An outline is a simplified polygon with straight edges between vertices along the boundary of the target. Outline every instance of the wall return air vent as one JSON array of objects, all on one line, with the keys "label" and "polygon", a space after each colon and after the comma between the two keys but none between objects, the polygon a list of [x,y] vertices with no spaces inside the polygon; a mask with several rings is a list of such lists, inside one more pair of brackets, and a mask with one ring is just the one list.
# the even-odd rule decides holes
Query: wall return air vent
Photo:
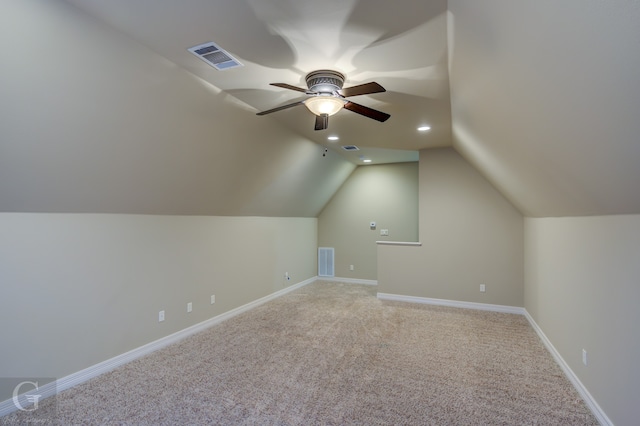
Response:
[{"label": "wall return air vent", "polygon": [[318,276],[323,277],[334,277],[334,248],[324,247],[318,247]]},{"label": "wall return air vent", "polygon": [[212,42],[208,42],[188,49],[189,51],[204,61],[218,70],[225,70],[242,66],[244,65],[241,63],[230,54]]}]

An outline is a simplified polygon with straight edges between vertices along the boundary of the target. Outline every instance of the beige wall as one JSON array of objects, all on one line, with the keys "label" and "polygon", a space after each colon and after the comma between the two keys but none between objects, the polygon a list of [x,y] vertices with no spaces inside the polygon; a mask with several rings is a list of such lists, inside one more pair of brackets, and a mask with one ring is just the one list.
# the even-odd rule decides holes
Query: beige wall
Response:
[{"label": "beige wall", "polygon": [[[270,294],[285,287],[316,276],[317,219],[313,218],[288,218],[59,214],[1,213],[0,218],[0,282],[2,286],[0,301],[0,343],[0,377],[63,377]],[[165,309],[166,321],[159,323],[157,313]],[[193,302],[193,312],[186,313],[187,302]],[[210,305],[211,294],[216,295],[216,304]],[[289,272],[291,281],[284,280],[284,272]]]},{"label": "beige wall", "polygon": [[[638,396],[640,392],[640,369],[637,364],[640,357],[640,311],[637,304],[640,299],[640,215],[592,217],[525,219],[525,307],[565,361],[586,387],[615,425],[629,425],[638,423]],[[582,364],[582,349],[587,350],[588,366]]]},{"label": "beige wall", "polygon": [[[418,231],[418,163],[398,163],[392,164],[361,166],[357,168],[325,207],[318,217],[318,242],[321,247],[335,247],[335,277],[372,280],[377,279],[377,265],[376,240],[417,241]],[[380,236],[380,229],[389,229],[389,236]],[[370,221],[376,221],[376,229],[370,229]],[[353,272],[349,268],[350,264],[355,266]]]},{"label": "beige wall", "polygon": [[[419,170],[419,237],[422,247],[378,246],[378,274],[379,292],[402,295],[514,306],[524,306],[523,269],[524,258],[523,249],[523,217],[498,191],[452,148],[421,150]],[[486,284],[486,293],[479,293],[480,284]]]}]

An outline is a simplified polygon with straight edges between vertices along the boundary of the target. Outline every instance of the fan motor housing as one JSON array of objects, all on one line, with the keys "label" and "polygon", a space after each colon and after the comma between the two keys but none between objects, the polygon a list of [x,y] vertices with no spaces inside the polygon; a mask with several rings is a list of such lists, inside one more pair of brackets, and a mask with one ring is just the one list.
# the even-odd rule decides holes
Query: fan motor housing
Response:
[{"label": "fan motor housing", "polygon": [[309,73],[305,78],[309,91],[320,93],[332,94],[342,89],[344,82],[345,76],[337,71],[327,70],[319,70]]}]

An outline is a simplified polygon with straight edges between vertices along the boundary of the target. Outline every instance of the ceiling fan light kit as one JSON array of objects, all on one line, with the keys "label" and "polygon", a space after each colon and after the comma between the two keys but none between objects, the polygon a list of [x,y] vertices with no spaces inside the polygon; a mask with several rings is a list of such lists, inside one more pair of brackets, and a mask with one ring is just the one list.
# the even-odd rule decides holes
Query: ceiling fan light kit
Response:
[{"label": "ceiling fan light kit", "polygon": [[330,96],[319,95],[309,98],[304,101],[305,106],[313,113],[318,116],[324,114],[331,116],[335,114],[339,111],[344,107],[344,102],[341,98]]},{"label": "ceiling fan light kit", "polygon": [[344,99],[347,97],[384,92],[386,91],[382,86],[375,82],[367,83],[343,89],[345,76],[337,71],[327,70],[317,70],[309,73],[305,78],[307,89],[300,88],[286,83],[270,83],[274,86],[305,93],[310,96],[308,99],[285,105],[257,113],[257,115],[264,115],[304,104],[312,113],[316,115],[315,130],[323,130],[328,128],[328,117],[334,115],[343,108],[375,120],[382,122],[386,121],[391,115]]}]

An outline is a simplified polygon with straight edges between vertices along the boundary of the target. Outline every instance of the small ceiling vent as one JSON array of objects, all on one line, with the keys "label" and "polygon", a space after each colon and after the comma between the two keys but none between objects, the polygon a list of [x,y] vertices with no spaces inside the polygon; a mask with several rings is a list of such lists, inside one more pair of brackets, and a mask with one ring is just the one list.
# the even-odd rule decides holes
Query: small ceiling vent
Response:
[{"label": "small ceiling vent", "polygon": [[342,149],[346,151],[357,151],[360,149],[357,146],[353,145],[348,145],[346,146],[342,146]]},{"label": "small ceiling vent", "polygon": [[210,65],[219,70],[224,70],[242,66],[244,65],[227,52],[212,42],[207,43],[192,47],[187,49],[192,53]]}]

